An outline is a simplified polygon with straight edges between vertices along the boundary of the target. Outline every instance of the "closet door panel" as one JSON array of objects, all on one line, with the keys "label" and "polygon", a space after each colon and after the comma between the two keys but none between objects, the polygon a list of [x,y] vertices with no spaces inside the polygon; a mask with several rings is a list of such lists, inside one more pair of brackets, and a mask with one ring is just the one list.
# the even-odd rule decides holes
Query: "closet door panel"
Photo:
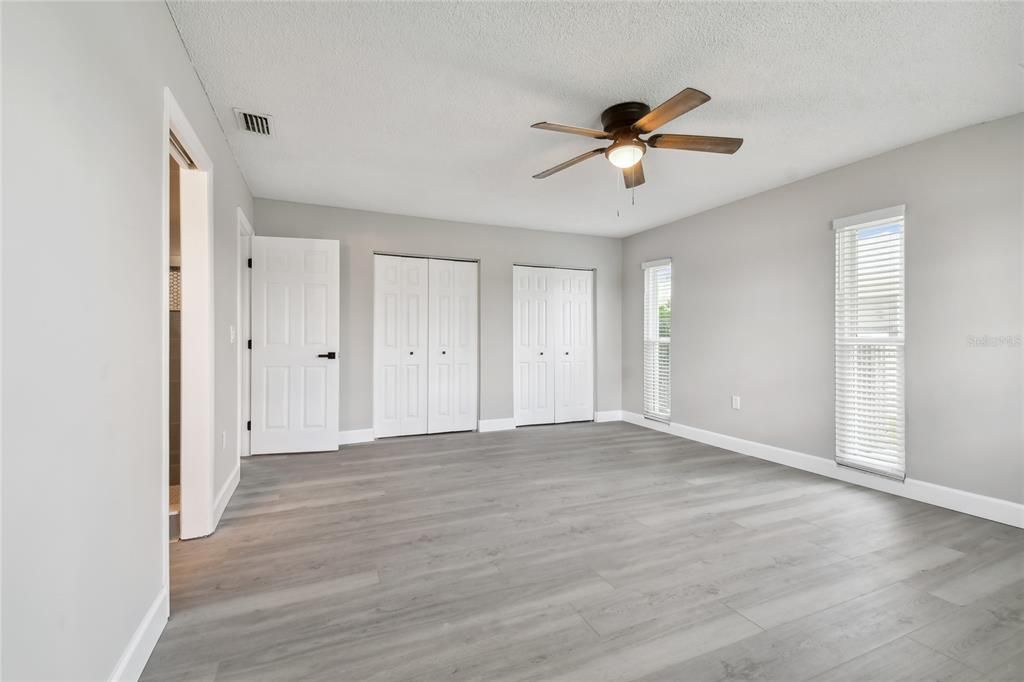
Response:
[{"label": "closet door panel", "polygon": [[555,281],[556,314],[555,318],[557,371],[555,386],[555,422],[581,421],[592,420],[594,416],[593,400],[594,352],[593,325],[593,271],[555,270],[552,275]]},{"label": "closet door panel", "polygon": [[374,268],[375,289],[374,299],[374,433],[376,437],[396,436],[402,433],[400,401],[402,396],[402,353],[403,333],[401,328],[402,316],[402,258],[377,255],[375,259]]},{"label": "closet door panel", "polygon": [[478,414],[479,330],[478,319],[478,264],[470,262],[452,262],[453,277],[452,336],[451,340],[455,359],[452,377],[452,430],[472,430],[477,428]]},{"label": "closet door panel", "polygon": [[426,434],[428,425],[428,286],[428,260],[420,258],[400,258],[401,295],[399,307],[400,365],[399,391],[400,435]]},{"label": "closet door panel", "polygon": [[477,323],[477,263],[431,259],[429,263],[430,287],[429,322],[429,409],[428,432],[433,433],[476,429],[477,425],[478,328]]},{"label": "closet door panel", "polygon": [[377,437],[469,430],[477,428],[478,358],[478,268],[476,263],[407,257],[375,256],[374,395],[374,430]]},{"label": "closet door panel", "polygon": [[515,266],[513,270],[515,291],[514,310],[514,357],[515,417],[516,425],[550,423],[554,422],[554,392],[555,366],[553,360],[552,318],[554,312],[551,306],[551,274],[549,269]]},{"label": "closet door panel", "polygon": [[453,341],[454,325],[454,298],[453,261],[429,260],[429,297],[428,330],[429,344],[428,433],[453,431],[453,377],[455,369],[455,357]]}]

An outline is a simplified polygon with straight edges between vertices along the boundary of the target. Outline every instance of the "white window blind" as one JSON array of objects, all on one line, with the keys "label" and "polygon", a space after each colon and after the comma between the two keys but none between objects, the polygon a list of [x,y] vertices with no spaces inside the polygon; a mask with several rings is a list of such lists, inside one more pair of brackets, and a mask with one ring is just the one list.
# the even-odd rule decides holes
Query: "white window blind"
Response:
[{"label": "white window blind", "polygon": [[670,418],[671,392],[671,301],[672,283],[671,260],[643,263],[644,277],[643,345],[643,411],[645,417],[667,422]]},{"label": "white window blind", "polygon": [[904,207],[900,206],[835,221],[835,349],[836,461],[840,464],[903,480],[905,476],[904,346],[905,340],[905,242]]}]

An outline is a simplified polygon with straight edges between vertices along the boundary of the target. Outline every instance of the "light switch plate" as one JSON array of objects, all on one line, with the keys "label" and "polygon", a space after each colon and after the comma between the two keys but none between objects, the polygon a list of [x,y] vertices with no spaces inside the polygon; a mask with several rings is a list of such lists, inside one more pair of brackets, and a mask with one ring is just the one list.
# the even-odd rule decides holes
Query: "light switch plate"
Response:
[{"label": "light switch plate", "polygon": [[740,396],[732,396],[732,408],[736,410],[741,410],[741,400]]}]

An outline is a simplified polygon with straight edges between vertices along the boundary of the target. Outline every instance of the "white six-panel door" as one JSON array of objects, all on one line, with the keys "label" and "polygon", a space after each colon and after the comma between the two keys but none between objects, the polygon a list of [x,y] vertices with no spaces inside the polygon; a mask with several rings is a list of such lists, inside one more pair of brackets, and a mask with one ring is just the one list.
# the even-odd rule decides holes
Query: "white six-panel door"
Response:
[{"label": "white six-panel door", "polygon": [[428,368],[428,433],[472,430],[477,427],[477,344],[478,330],[477,315],[478,263],[435,259],[429,259]]},{"label": "white six-panel door", "polygon": [[581,421],[593,419],[594,368],[593,363],[594,354],[592,313],[593,299],[592,293],[593,271],[567,270],[553,270],[552,276],[557,304],[555,312],[556,323],[554,327],[556,367],[555,374],[555,422]]},{"label": "white six-panel door", "polygon": [[374,328],[374,432],[376,437],[382,437],[426,433],[428,421],[428,263],[426,259],[377,255],[375,259]]},{"label": "white six-panel door", "polygon": [[336,358],[339,338],[339,244],[334,240],[253,237],[252,302],[252,359],[251,363],[252,407],[251,451],[255,454],[331,450],[338,447],[339,362]]},{"label": "white six-panel door", "polygon": [[553,340],[551,335],[552,309],[552,269],[514,266],[514,380],[515,402],[514,416],[516,425],[523,425],[554,422],[554,385],[555,373]]},{"label": "white six-panel door", "polygon": [[594,367],[593,312],[593,271],[515,266],[513,270],[514,286],[514,413],[516,426],[521,425],[589,420],[593,419],[593,373]]}]

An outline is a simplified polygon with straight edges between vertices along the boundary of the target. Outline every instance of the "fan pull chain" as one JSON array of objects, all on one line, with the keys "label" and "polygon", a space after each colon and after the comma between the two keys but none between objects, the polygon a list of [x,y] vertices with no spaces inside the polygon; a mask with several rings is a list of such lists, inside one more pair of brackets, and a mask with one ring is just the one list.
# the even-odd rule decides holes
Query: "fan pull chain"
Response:
[{"label": "fan pull chain", "polygon": [[[611,176],[613,179],[614,185],[614,189],[612,194],[613,198],[618,196],[618,183],[620,180],[620,174],[615,173]],[[616,217],[621,219],[621,207],[616,199]]]}]

